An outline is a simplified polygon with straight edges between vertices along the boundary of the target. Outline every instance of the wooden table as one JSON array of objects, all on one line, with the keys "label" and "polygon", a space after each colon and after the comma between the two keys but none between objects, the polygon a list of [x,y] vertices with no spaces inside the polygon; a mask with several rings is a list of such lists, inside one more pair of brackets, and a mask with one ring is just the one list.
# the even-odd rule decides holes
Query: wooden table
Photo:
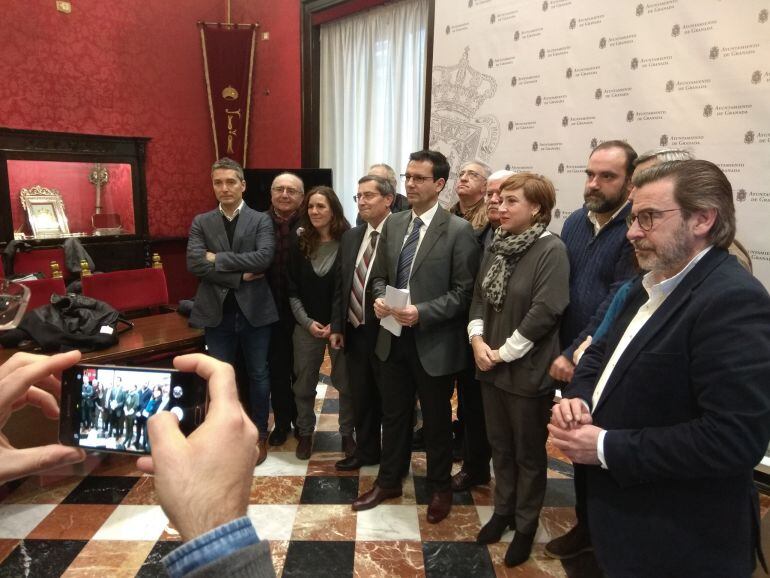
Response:
[{"label": "wooden table", "polygon": [[[105,349],[83,354],[83,362],[106,364],[128,363],[139,358],[146,358],[155,354],[170,353],[187,350],[191,348],[203,348],[204,340],[202,330],[189,327],[187,318],[175,312],[171,312],[132,319],[134,327],[121,334],[118,345]],[[14,348],[0,349],[0,363],[4,362],[19,350]]]},{"label": "wooden table", "polygon": [[[90,363],[130,365],[157,354],[180,352],[195,348],[203,351],[204,339],[202,330],[189,327],[186,318],[176,312],[172,312],[133,319],[134,328],[122,333],[118,344],[110,348],[83,354],[82,361]],[[29,447],[51,443],[55,443],[58,437],[58,421],[45,419],[39,409],[29,406],[14,412],[2,431],[16,447]],[[4,362],[19,350],[14,348],[0,349],[0,364]]]}]

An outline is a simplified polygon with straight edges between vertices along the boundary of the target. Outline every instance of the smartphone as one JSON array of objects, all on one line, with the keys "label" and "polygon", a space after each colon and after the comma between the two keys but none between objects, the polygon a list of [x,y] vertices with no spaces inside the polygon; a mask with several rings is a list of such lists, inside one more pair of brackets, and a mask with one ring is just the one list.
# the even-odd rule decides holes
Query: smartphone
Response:
[{"label": "smartphone", "polygon": [[62,444],[90,450],[140,455],[150,454],[150,445],[147,433],[147,419],[160,411],[169,411],[177,415],[183,434],[188,435],[204,421],[207,398],[206,382],[196,374],[167,369],[80,364],[63,371],[62,379],[59,439]]}]

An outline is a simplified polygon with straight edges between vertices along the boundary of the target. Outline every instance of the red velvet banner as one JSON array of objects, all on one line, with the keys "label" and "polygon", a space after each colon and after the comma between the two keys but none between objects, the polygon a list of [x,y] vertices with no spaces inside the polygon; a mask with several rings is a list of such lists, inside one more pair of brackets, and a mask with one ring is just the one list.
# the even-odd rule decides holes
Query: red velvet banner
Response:
[{"label": "red velvet banner", "polygon": [[205,75],[216,155],[217,159],[226,156],[244,165],[246,161],[247,145],[255,42],[256,36],[256,26],[240,27],[236,25],[224,25],[200,23]]}]

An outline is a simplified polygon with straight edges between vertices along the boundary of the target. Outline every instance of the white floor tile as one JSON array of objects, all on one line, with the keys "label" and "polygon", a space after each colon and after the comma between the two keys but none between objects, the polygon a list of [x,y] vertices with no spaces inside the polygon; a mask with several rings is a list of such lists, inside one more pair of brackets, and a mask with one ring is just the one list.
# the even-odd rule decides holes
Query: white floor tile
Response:
[{"label": "white floor tile", "polygon": [[10,504],[8,505],[0,505],[0,539],[21,539],[26,537],[56,506],[55,504]]},{"label": "white floor tile", "polygon": [[148,505],[119,505],[93,537],[92,539],[97,540],[157,541],[169,523],[160,506]]},{"label": "white floor tile", "polygon": [[260,465],[254,469],[253,477],[280,476],[306,476],[309,461],[297,459],[293,452],[269,451],[266,460]]},{"label": "white floor tile", "polygon": [[[494,506],[476,506],[479,517],[482,527],[489,521],[492,515],[494,510]],[[513,530],[507,529],[504,533],[501,539],[501,542],[511,542],[513,538],[514,534]]]},{"label": "white floor tile", "polygon": [[298,505],[249,505],[247,515],[252,521],[260,539],[277,540],[290,540]]},{"label": "white floor tile", "polygon": [[374,541],[421,540],[416,505],[380,505],[373,509],[357,513],[357,532],[356,539],[360,541]]}]

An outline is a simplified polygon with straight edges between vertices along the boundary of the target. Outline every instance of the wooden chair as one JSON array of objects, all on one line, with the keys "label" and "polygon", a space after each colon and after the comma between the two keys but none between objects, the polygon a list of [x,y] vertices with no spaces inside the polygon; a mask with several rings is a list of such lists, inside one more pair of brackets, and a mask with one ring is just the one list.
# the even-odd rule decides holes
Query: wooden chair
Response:
[{"label": "wooden chair", "polygon": [[165,275],[160,258],[157,254],[153,254],[152,267],[148,268],[129,270],[121,270],[93,275],[85,261],[81,262],[81,274],[82,294],[107,302],[119,311],[126,312],[144,310],[158,311],[168,304],[168,292]]}]

